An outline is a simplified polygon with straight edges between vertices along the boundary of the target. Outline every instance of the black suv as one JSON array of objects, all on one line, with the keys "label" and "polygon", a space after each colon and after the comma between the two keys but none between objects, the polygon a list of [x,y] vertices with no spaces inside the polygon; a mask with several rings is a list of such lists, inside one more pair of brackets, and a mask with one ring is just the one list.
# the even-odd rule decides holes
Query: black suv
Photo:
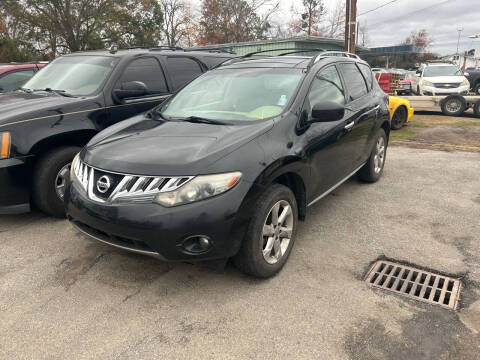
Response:
[{"label": "black suv", "polygon": [[0,96],[0,214],[29,212],[31,199],[45,213],[59,217],[64,216],[63,197],[67,177],[71,160],[95,134],[113,124],[153,108],[187,83],[211,68],[234,56],[226,53],[189,52],[178,49],[172,50],[162,48],[83,52],[60,57],[44,68],[26,83],[20,91]]},{"label": "black suv", "polygon": [[390,127],[386,96],[378,86],[367,63],[352,55],[325,52],[314,57],[292,56],[232,61],[199,77],[163,104],[144,115],[138,116],[108,129],[95,136],[74,160],[71,170],[71,180],[65,197],[68,218],[77,229],[95,239],[121,248],[170,260],[222,262],[233,256],[238,267],[250,275],[267,278],[278,272],[287,260],[294,242],[298,219],[305,219],[307,207],[319,200],[356,173],[366,182],[377,181],[383,172]]}]

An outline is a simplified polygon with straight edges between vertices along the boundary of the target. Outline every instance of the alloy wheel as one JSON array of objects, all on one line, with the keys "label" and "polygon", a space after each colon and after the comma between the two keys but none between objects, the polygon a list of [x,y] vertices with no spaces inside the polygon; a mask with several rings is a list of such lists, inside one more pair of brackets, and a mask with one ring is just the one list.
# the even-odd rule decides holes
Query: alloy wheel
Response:
[{"label": "alloy wheel", "polygon": [[462,104],[460,100],[454,99],[452,99],[445,104],[445,107],[450,113],[454,113],[458,111],[462,108]]},{"label": "alloy wheel", "polygon": [[266,218],[264,224],[261,238],[263,245],[262,250],[265,261],[270,264],[275,264],[283,257],[287,250],[290,243],[293,231],[294,221],[294,217],[291,205],[285,200],[281,200],[273,205]]},{"label": "alloy wheel", "polygon": [[71,163],[67,164],[61,168],[56,177],[55,182],[55,190],[57,195],[60,199],[64,199],[65,189],[66,185],[69,178]]},{"label": "alloy wheel", "polygon": [[377,141],[375,149],[374,162],[374,170],[376,174],[380,173],[383,167],[385,158],[385,152],[386,150],[384,137],[379,137]]}]

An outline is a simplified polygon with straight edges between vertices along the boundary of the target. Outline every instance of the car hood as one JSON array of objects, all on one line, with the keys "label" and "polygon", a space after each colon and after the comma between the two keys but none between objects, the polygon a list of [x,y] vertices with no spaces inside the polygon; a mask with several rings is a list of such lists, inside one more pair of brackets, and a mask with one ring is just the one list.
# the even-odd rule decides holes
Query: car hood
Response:
[{"label": "car hood", "polygon": [[110,129],[104,130],[109,134],[105,136],[102,132],[93,139],[82,152],[82,159],[91,166],[114,172],[139,175],[167,175],[171,176],[196,175],[208,172],[208,167],[235,150],[271,129],[274,124],[272,120],[268,120],[246,124],[227,125],[200,124],[181,121],[170,121],[166,122],[138,116],[121,124],[117,124],[114,132]]},{"label": "car hood", "polygon": [[438,76],[434,77],[424,77],[424,80],[426,80],[433,83],[460,83],[467,79],[463,76]]},{"label": "car hood", "polygon": [[78,111],[83,109],[81,105],[83,102],[88,108],[92,107],[91,101],[87,101],[82,98],[65,97],[57,94],[44,92],[26,93],[19,91],[0,95],[0,126],[17,121],[23,121],[31,119],[59,115],[67,113],[73,110]]}]

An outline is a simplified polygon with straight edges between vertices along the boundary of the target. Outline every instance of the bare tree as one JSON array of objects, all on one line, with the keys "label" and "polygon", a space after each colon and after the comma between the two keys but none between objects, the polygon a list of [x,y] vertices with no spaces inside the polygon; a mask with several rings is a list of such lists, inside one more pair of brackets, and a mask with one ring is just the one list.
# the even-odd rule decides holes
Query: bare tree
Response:
[{"label": "bare tree", "polygon": [[161,7],[164,15],[164,25],[162,31],[168,45],[174,47],[186,40],[188,42],[191,31],[189,31],[192,25],[192,19],[190,5],[184,0],[160,0]]},{"label": "bare tree", "polygon": [[290,35],[297,35],[305,32],[308,36],[312,35],[319,36],[322,32],[320,24],[326,12],[326,9],[323,0],[303,0],[303,8],[299,11],[295,9],[292,4],[292,12],[296,17],[289,24]]},{"label": "bare tree", "polygon": [[323,29],[323,33],[326,37],[335,38],[343,38],[345,33],[345,22],[346,14],[345,5],[346,5],[344,1],[340,1],[329,13],[326,20],[326,25]]}]

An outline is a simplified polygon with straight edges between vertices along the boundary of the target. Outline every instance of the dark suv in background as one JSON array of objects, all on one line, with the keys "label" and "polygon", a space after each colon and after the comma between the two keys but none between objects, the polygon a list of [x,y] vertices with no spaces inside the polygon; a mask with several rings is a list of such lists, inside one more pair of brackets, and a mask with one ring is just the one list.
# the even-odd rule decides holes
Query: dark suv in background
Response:
[{"label": "dark suv in background", "polygon": [[224,53],[202,52],[190,52],[177,49],[167,49],[163,48],[81,52],[63,56],[55,60],[35,75],[18,91],[0,96],[0,214],[28,212],[30,208],[30,201],[47,214],[60,217],[64,216],[63,197],[71,160],[95,134],[111,125],[146,111],[161,103],[173,93],[201,74],[235,55]]},{"label": "dark suv in background", "polygon": [[390,130],[390,123],[386,96],[377,84],[367,63],[352,54],[326,52],[314,57],[296,56],[279,56],[253,60],[248,58],[232,60],[196,79],[163,104],[151,111],[118,124],[96,135],[74,160],[71,169],[71,181],[65,196],[68,217],[75,227],[92,238],[127,250],[171,260],[224,262],[231,256],[244,272],[259,277],[269,277],[278,272],[286,262],[294,243],[298,219],[304,219],[308,207],[328,194],[356,172],[363,181],[374,182],[382,176]]}]

